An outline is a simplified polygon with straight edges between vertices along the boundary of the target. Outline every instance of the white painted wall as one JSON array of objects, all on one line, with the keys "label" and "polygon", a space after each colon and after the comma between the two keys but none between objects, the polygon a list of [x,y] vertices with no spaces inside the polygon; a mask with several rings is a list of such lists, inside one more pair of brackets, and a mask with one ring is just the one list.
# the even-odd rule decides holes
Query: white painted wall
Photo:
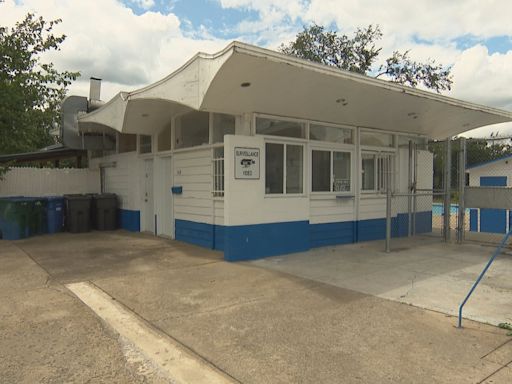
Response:
[{"label": "white painted wall", "polygon": [[90,168],[99,173],[100,164],[105,164],[112,165],[115,161],[115,167],[110,166],[104,168],[105,175],[104,180],[104,192],[113,193],[118,194],[119,204],[119,208],[130,210],[141,210],[140,183],[139,184],[141,162],[136,152],[129,152],[127,153],[117,154],[90,160]]},{"label": "white painted wall", "polygon": [[[211,224],[223,224],[215,220],[212,193],[212,149],[208,148],[203,149],[199,149],[176,152],[173,156],[173,186],[183,186],[183,193],[174,195],[174,218],[178,219]],[[214,208],[218,211],[222,210],[218,203]]]},{"label": "white painted wall", "polygon": [[[309,198],[307,194],[299,196],[265,196],[265,142],[262,136],[240,136],[226,135],[225,140],[225,178],[224,221],[226,225],[238,225],[285,222],[309,220]],[[234,147],[260,148],[260,180],[234,179]]]},{"label": "white painted wall", "polygon": [[354,198],[337,198],[334,196],[319,197],[321,196],[311,196],[310,203],[310,214],[309,219],[311,224],[351,221],[356,220],[356,207]]},{"label": "white painted wall", "polygon": [[100,174],[98,169],[94,170],[88,169],[62,169],[40,168],[16,167],[10,170],[0,182],[0,196],[46,196],[83,193],[96,193],[100,192]]}]

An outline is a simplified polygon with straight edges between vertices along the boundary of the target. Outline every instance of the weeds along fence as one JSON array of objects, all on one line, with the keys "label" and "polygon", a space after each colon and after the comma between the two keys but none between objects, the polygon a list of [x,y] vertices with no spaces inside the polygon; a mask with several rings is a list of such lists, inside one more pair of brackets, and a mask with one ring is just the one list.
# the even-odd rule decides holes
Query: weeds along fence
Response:
[{"label": "weeds along fence", "polygon": [[3,180],[0,180],[0,197],[11,196],[47,196],[80,193],[100,193],[100,174],[99,170],[95,170],[80,168],[46,168],[24,167],[13,167],[3,176]]}]

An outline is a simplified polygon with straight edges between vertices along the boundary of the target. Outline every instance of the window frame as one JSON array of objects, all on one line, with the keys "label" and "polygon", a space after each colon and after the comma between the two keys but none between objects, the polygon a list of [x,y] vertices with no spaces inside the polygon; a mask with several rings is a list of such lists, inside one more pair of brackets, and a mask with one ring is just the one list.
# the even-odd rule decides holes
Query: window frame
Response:
[{"label": "window frame", "polygon": [[[354,185],[354,174],[355,154],[354,145],[350,144],[334,143],[339,145],[333,146],[333,142],[319,142],[330,145],[318,145],[316,140],[310,141],[309,156],[310,171],[309,174],[310,178],[309,187],[309,191],[312,196],[346,196],[344,195],[354,196],[355,192]],[[330,191],[313,191],[313,151],[321,151],[330,152]],[[349,153],[350,155],[350,191],[333,191],[333,180],[334,152]]]},{"label": "window frame", "polygon": [[[309,121],[303,119],[293,118],[275,115],[270,115],[258,113],[253,113],[251,125],[251,136],[258,136],[275,140],[309,142]],[[275,135],[263,134],[257,133],[257,119],[259,118],[271,120],[276,120],[295,123],[304,124],[304,137],[277,136]]]},{"label": "window frame", "polygon": [[[361,149],[360,164],[360,175],[359,190],[362,195],[381,195],[386,194],[386,188],[380,188],[380,181],[385,180],[385,178],[383,178],[379,175],[379,161],[384,159],[389,158],[389,166],[391,169],[391,187],[393,192],[396,186],[395,184],[397,180],[396,175],[396,151],[392,150],[373,150]],[[372,189],[363,189],[363,155],[372,155],[374,158],[374,183],[375,187]]]},{"label": "window frame", "polygon": [[[306,196],[306,146],[305,139],[299,139],[299,141],[291,141],[287,138],[283,138],[286,140],[279,140],[274,136],[263,136],[270,138],[264,140],[265,158],[265,170],[263,178],[264,198],[287,197],[302,197]],[[267,179],[266,168],[266,144],[279,144],[284,146],[283,151],[283,193],[266,193],[266,183]],[[286,161],[287,149],[288,145],[294,146],[298,146],[302,147],[302,192],[298,193],[286,193],[287,169]]]},{"label": "window frame", "polygon": [[[348,146],[355,147],[356,141],[358,139],[358,135],[356,135],[357,127],[325,122],[315,121],[307,121],[307,140],[314,145],[319,144],[324,144],[333,145]],[[311,125],[314,125],[328,127],[344,129],[350,130],[352,133],[352,143],[342,143],[331,141],[327,141],[321,140],[311,139]]]}]

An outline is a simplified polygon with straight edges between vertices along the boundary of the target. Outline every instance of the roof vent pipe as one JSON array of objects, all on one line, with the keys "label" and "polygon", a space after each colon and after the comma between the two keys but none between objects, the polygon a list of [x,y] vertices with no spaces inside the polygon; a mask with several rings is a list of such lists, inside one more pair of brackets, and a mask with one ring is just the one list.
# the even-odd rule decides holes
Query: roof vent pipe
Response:
[{"label": "roof vent pipe", "polygon": [[90,77],[90,87],[89,100],[94,101],[92,100],[97,101],[101,100],[100,96],[101,92],[101,80],[100,78]]},{"label": "roof vent pipe", "polygon": [[88,108],[87,112],[90,112],[97,109],[101,107],[105,103],[100,99],[101,89],[101,79],[99,78],[91,77],[90,80],[90,90],[88,104]]}]

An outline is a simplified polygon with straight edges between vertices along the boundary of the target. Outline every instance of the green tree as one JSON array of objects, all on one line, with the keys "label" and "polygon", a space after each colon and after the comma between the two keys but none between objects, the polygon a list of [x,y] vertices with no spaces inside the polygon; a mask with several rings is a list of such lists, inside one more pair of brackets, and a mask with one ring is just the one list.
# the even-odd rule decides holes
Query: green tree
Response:
[{"label": "green tree", "polygon": [[383,77],[397,83],[414,87],[422,85],[439,93],[444,90],[451,90],[452,79],[450,74],[451,68],[438,64],[433,59],[423,63],[411,60],[409,56],[409,51],[402,52],[396,51],[380,65],[376,66],[377,60],[382,48],[377,46],[377,42],[383,37],[379,26],[370,25],[366,28],[358,28],[353,37],[333,31],[326,30],[323,26],[313,24],[297,34],[295,40],[287,44],[281,45],[279,49],[283,53],[316,62],[365,75],[376,77]]},{"label": "green tree", "polygon": [[17,22],[13,28],[0,27],[0,154],[6,154],[36,150],[53,142],[50,134],[53,124],[59,122],[59,115],[60,105],[65,95],[67,86],[79,76],[79,72],[58,71],[52,63],[43,62],[42,55],[48,51],[57,50],[65,39],[65,35],[56,36],[52,34],[53,27],[62,21],[59,19],[47,22],[41,17],[37,17],[29,13],[22,21]]}]

